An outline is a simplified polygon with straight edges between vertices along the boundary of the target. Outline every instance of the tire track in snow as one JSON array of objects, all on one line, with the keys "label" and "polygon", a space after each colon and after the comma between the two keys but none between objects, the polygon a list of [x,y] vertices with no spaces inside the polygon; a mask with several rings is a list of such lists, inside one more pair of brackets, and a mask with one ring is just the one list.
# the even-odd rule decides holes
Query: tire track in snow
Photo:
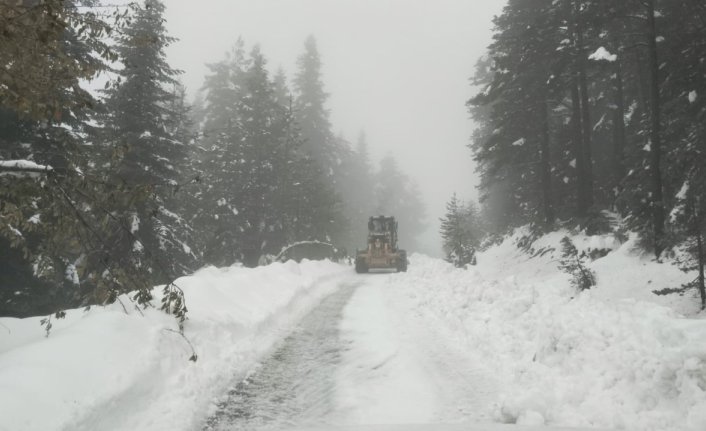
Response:
[{"label": "tire track in snow", "polygon": [[210,431],[264,430],[303,425],[322,424],[335,408],[334,399],[335,386],[334,375],[341,357],[342,345],[339,338],[338,324],[343,309],[356,288],[358,284],[345,284],[336,292],[323,299],[319,305],[300,321],[298,325],[246,379],[237,383],[218,406],[216,413],[207,420],[203,430]]}]

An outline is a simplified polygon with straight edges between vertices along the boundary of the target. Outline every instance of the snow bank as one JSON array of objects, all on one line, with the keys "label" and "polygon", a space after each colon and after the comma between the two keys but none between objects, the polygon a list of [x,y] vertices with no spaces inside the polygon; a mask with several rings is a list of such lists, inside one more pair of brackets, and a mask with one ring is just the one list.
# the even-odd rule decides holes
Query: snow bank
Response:
[{"label": "snow bank", "polygon": [[199,421],[214,408],[212,402],[215,396],[225,391],[234,376],[241,375],[251,368],[260,356],[287,332],[287,328],[326,295],[336,288],[338,277],[350,273],[350,268],[327,262],[305,262],[298,264],[291,262],[252,269],[233,267],[222,269],[210,267],[176,281],[185,292],[189,316],[184,331],[198,353],[198,362],[190,362],[191,350],[187,342],[169,329],[176,329],[175,319],[151,308],[138,313],[125,297],[128,315],[118,303],[107,307],[93,307],[90,311],[70,310],[65,319],[54,320],[51,335],[45,339],[39,318],[18,319],[0,318],[0,430],[174,430],[198,428]]},{"label": "snow bank", "polygon": [[569,276],[557,270],[561,238],[567,233],[557,232],[541,238],[533,244],[536,255],[533,259],[516,248],[516,236],[478,255],[478,265],[468,270],[459,270],[444,262],[417,255],[412,256],[408,274],[400,283],[416,312],[424,314],[440,336],[477,353],[502,382],[495,410],[495,419],[507,423],[645,430],[705,430],[706,423],[706,320],[695,312],[697,306],[695,298],[657,297],[651,290],[678,285],[689,278],[671,265],[657,263],[635,253],[632,240],[622,245],[610,237],[576,236],[572,239],[579,249],[598,248],[613,250],[606,256],[593,261],[589,266],[596,272],[598,285],[580,295],[569,284]]}]

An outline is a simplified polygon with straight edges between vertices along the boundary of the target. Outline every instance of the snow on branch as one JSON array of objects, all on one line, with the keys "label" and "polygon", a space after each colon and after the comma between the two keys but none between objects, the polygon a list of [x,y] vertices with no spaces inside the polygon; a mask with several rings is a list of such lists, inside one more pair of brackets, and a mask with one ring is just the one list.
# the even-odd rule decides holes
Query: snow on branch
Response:
[{"label": "snow on branch", "polygon": [[52,167],[48,165],[41,165],[28,160],[0,160],[0,175],[8,174],[25,174],[23,173],[31,174],[44,173],[53,171]]},{"label": "snow on branch", "polygon": [[611,54],[608,50],[601,46],[593,53],[588,57],[591,60],[599,61],[603,60],[604,61],[613,62],[617,60],[617,54]]}]

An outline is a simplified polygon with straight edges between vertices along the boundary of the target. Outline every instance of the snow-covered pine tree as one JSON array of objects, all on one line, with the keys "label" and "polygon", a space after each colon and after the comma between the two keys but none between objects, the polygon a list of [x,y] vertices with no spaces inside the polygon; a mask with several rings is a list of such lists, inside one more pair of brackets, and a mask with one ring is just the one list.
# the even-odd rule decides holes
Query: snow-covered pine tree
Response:
[{"label": "snow-covered pine tree", "polygon": [[339,218],[337,213],[340,209],[340,202],[336,195],[332,185],[326,178],[319,164],[308,155],[304,149],[304,140],[295,117],[292,100],[281,69],[272,80],[275,100],[279,106],[277,123],[275,133],[279,143],[277,156],[273,162],[276,180],[275,206],[282,224],[282,239],[287,245],[302,241],[312,241],[331,242],[330,233],[335,230],[334,222]]},{"label": "snow-covered pine tree", "polygon": [[[653,292],[657,294],[683,293],[689,291],[696,290],[699,294],[702,310],[706,309],[706,278],[705,274],[706,260],[706,203],[703,197],[705,192],[706,182],[704,176],[706,171],[702,160],[691,169],[686,181],[677,195],[677,204],[671,212],[671,222],[676,228],[673,233],[679,242],[676,246],[676,263],[684,272],[696,274],[693,280],[679,287],[670,287]],[[699,158],[703,159],[703,154]]]},{"label": "snow-covered pine tree", "polygon": [[285,108],[293,113],[293,107],[294,101],[293,96],[288,86],[286,75],[284,69],[280,67],[277,70],[272,79],[272,83],[275,101],[280,106]]},{"label": "snow-covered pine tree", "polygon": [[236,117],[241,125],[242,138],[237,146],[241,159],[238,171],[242,176],[238,179],[240,183],[237,199],[239,206],[236,222],[239,229],[238,244],[242,254],[242,262],[248,266],[257,266],[262,255],[275,253],[286,243],[281,213],[276,210],[279,194],[283,191],[278,180],[279,170],[286,166],[286,151],[282,134],[284,125],[280,120],[284,114],[282,106],[277,104],[273,86],[266,68],[266,61],[258,45],[251,50],[249,66],[243,76],[242,97]]},{"label": "snow-covered pine tree", "polygon": [[304,151],[319,163],[326,175],[330,177],[330,181],[335,181],[337,166],[333,135],[329,118],[329,112],[326,107],[326,103],[329,96],[324,89],[321,69],[322,65],[315,38],[309,35],[304,44],[305,50],[297,59],[297,71],[293,82],[295,94],[295,113],[304,141]]},{"label": "snow-covered pine tree", "polygon": [[176,83],[171,92],[171,99],[167,104],[168,116],[165,120],[165,125],[174,142],[184,146],[186,151],[178,151],[179,158],[171,160],[177,171],[176,185],[166,189],[169,193],[163,196],[164,207],[160,212],[160,217],[156,219],[164,246],[167,251],[165,258],[170,259],[173,272],[177,275],[185,275],[194,271],[202,262],[202,249],[193,224],[200,202],[199,196],[202,168],[199,163],[200,159],[196,157],[192,157],[197,150],[196,137],[192,115],[192,109],[187,100],[186,88],[182,83]]},{"label": "snow-covered pine tree", "polygon": [[565,237],[561,239],[562,249],[562,257],[560,260],[559,268],[572,276],[571,281],[572,286],[581,291],[589,289],[596,284],[595,274],[591,269],[587,267],[586,263],[587,255],[583,252],[579,253],[577,249],[569,237]]},{"label": "snow-covered pine tree", "polygon": [[136,269],[129,277],[141,285],[137,298],[142,302],[150,301],[151,285],[168,282],[184,273],[194,259],[190,246],[184,242],[190,231],[187,221],[166,206],[183,177],[182,172],[188,163],[188,143],[176,139],[187,125],[183,124],[183,112],[175,112],[173,88],[177,85],[176,77],[180,72],[170,67],[166,60],[165,49],[176,40],[167,34],[163,15],[166,8],[160,0],[146,0],[143,5],[135,7],[134,17],[117,39],[116,49],[123,67],[118,72],[117,85],[106,90],[106,111],[104,133],[109,156],[107,181],[116,185],[117,192],[103,203],[105,219],[117,219],[123,228],[115,231],[110,239],[113,247],[110,261],[132,266]]},{"label": "snow-covered pine tree", "polygon": [[375,203],[373,198],[374,184],[374,173],[370,158],[367,139],[365,133],[361,132],[355,146],[355,150],[350,152],[344,160],[343,168],[345,175],[341,184],[341,195],[346,205],[346,215],[350,221],[349,238],[346,244],[347,250],[352,251],[365,245],[367,234],[367,220],[374,212]]},{"label": "snow-covered pine tree", "polygon": [[324,89],[321,68],[322,64],[316,41],[313,36],[309,36],[304,43],[304,52],[297,58],[297,69],[293,82],[295,98],[295,118],[300,128],[303,139],[303,151],[318,165],[326,180],[333,188],[340,201],[334,208],[333,218],[319,228],[326,232],[326,239],[339,247],[350,241],[349,221],[346,215],[352,207],[343,193],[348,186],[342,183],[352,180],[346,171],[352,151],[346,140],[336,138],[332,132],[326,103],[329,96]]},{"label": "snow-covered pine tree", "polygon": [[[0,161],[23,159],[53,167],[50,171],[18,171],[12,175],[0,175],[0,218],[10,222],[0,225],[0,315],[22,316],[48,313],[82,304],[99,302],[103,299],[98,282],[104,267],[87,265],[87,256],[101,254],[101,239],[111,228],[98,223],[92,215],[94,204],[109,191],[89,173],[93,163],[90,131],[87,115],[98,103],[82,85],[107,69],[107,62],[116,60],[116,55],[104,36],[125,22],[121,19],[109,25],[99,14],[89,13],[74,1],[47,0],[42,2],[5,2],[0,9],[0,26],[3,30],[0,59],[4,71],[0,79]],[[1,171],[9,168],[2,164]]]},{"label": "snow-covered pine tree", "polygon": [[445,259],[449,262],[453,263],[456,267],[464,267],[469,264],[475,265],[475,254],[480,242],[482,235],[476,209],[471,203],[465,204],[457,198],[455,192],[446,206],[447,211],[444,217],[440,219],[441,223],[440,232],[442,239],[442,247],[445,253]]},{"label": "snow-covered pine tree", "polygon": [[520,225],[533,221],[540,224],[551,225],[557,213],[552,176],[552,161],[556,151],[552,146],[550,127],[553,92],[557,73],[559,32],[551,29],[556,20],[550,1],[532,0],[524,2],[512,1],[495,20],[497,34],[489,52],[489,57],[478,64],[476,84],[482,85],[481,91],[467,103],[472,115],[487,124],[473,145],[475,157],[480,167],[482,198],[493,189],[505,194],[500,205],[511,223]]},{"label": "snow-covered pine tree", "polygon": [[374,199],[374,214],[379,215],[395,216],[399,224],[400,246],[412,251],[418,247],[417,238],[424,229],[426,213],[417,184],[400,170],[395,159],[389,155],[381,160],[379,169],[375,176]]},{"label": "snow-covered pine tree", "polygon": [[201,138],[199,144],[202,149],[198,153],[204,174],[199,194],[203,203],[196,214],[195,219],[204,252],[204,262],[218,266],[230,265],[241,258],[236,236],[238,231],[235,218],[239,211],[239,203],[237,193],[240,186],[239,181],[242,175],[238,168],[241,157],[238,144],[242,138],[241,127],[237,112],[242,101],[243,76],[249,65],[245,52],[244,42],[240,37],[222,61],[208,65],[210,72],[206,77],[203,88],[204,93],[203,120],[199,126]]}]

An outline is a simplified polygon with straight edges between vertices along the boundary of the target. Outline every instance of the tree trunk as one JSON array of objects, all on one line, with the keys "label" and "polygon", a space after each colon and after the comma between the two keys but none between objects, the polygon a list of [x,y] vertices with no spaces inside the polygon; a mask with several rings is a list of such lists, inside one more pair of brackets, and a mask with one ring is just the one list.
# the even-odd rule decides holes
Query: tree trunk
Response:
[{"label": "tree trunk", "polygon": [[578,80],[574,73],[571,85],[572,113],[571,117],[572,139],[572,145],[575,158],[575,167],[577,175],[577,216],[581,219],[585,218],[588,212],[589,205],[586,195],[586,177],[584,157],[584,153],[582,149],[581,107]]},{"label": "tree trunk", "polygon": [[657,34],[655,20],[654,0],[647,0],[647,29],[650,77],[650,95],[651,129],[650,138],[651,142],[650,155],[650,168],[652,179],[652,217],[653,221],[655,254],[658,259],[664,248],[664,234],[665,212],[663,198],[663,188],[660,163],[661,159],[661,132],[660,109],[659,80],[659,63],[657,49]]},{"label": "tree trunk", "polygon": [[583,44],[583,33],[580,23],[580,1],[568,2],[570,18],[570,31],[572,36],[575,56],[572,67],[571,97],[572,101],[572,118],[571,116],[573,148],[576,159],[577,181],[577,215],[583,224],[588,215],[588,211],[593,205],[593,187],[591,150],[590,146],[591,136],[590,114],[589,110],[586,71],[586,57]]},{"label": "tree trunk", "polygon": [[590,111],[589,98],[587,84],[586,64],[587,58],[584,47],[583,30],[577,20],[576,31],[578,60],[577,62],[581,109],[582,135],[582,149],[584,157],[585,182],[586,204],[588,209],[593,206],[593,175],[591,139],[592,131],[592,126],[590,118]]},{"label": "tree trunk", "polygon": [[253,268],[258,267],[261,254],[257,248],[252,247],[250,248],[244,248],[242,252],[242,262],[245,267],[249,268]]},{"label": "tree trunk", "polygon": [[625,151],[625,130],[624,115],[625,111],[622,72],[622,68],[619,60],[617,60],[615,70],[615,82],[614,102],[615,106],[613,114],[613,177],[614,197],[620,193],[621,189],[621,182],[625,175],[624,157]]},{"label": "tree trunk", "polygon": [[549,128],[549,122],[546,99],[543,99],[539,107],[541,118],[540,156],[541,183],[543,202],[543,208],[546,227],[552,226],[555,217],[552,199],[551,171],[550,162],[549,141],[550,137]]},{"label": "tree trunk", "polygon": [[704,249],[702,229],[702,213],[699,209],[701,208],[699,197],[690,193],[688,198],[687,205],[690,217],[690,227],[692,235],[696,238],[697,247],[696,252],[697,265],[698,269],[697,287],[699,291],[701,300],[701,308],[702,310],[706,309],[706,296],[705,273],[706,256],[704,256]]},{"label": "tree trunk", "polygon": [[[702,310],[706,309],[706,290],[704,273],[705,259],[703,245],[703,237],[701,233],[697,227],[696,237],[697,235],[697,242],[698,264],[699,268],[698,285],[699,290],[701,299],[701,308]],[[696,222],[698,227],[698,219]]]}]

